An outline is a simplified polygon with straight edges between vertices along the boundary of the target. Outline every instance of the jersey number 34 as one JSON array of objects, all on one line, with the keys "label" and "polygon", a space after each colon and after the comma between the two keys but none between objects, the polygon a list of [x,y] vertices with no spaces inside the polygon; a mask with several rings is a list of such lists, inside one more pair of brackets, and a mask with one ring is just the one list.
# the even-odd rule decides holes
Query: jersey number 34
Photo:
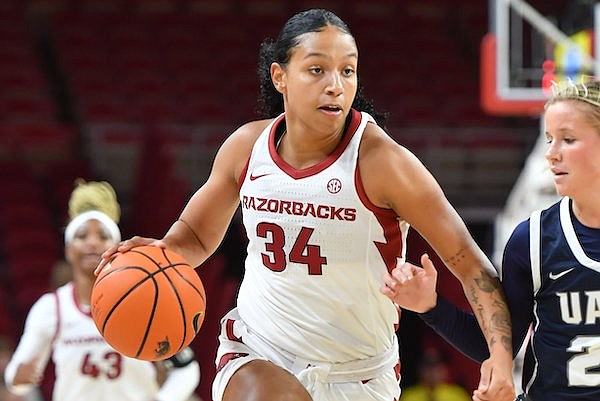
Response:
[{"label": "jersey number 34", "polygon": [[263,238],[271,240],[265,243],[265,250],[269,253],[262,253],[262,260],[264,265],[272,271],[279,272],[285,270],[289,255],[289,262],[303,264],[307,265],[308,275],[321,275],[323,266],[327,264],[327,258],[321,255],[321,248],[317,245],[309,244],[310,238],[314,231],[314,228],[302,227],[290,251],[288,256],[284,250],[285,242],[285,234],[283,228],[276,224],[272,223],[262,222],[257,225],[257,236]]}]

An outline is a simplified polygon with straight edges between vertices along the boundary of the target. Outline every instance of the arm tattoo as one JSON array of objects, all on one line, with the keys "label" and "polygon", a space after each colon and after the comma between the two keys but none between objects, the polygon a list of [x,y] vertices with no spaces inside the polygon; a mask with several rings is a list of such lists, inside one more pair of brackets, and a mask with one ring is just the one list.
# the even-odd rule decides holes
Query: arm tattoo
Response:
[{"label": "arm tattoo", "polygon": [[481,272],[481,276],[480,277],[475,279],[475,282],[480,290],[484,292],[491,293],[495,291],[499,288],[499,284],[498,281],[493,279],[492,277]]},{"label": "arm tattoo", "polygon": [[453,267],[455,267],[465,259],[465,256],[463,252],[465,249],[465,247],[463,247],[453,256],[443,261],[448,265]]},{"label": "arm tattoo", "polygon": [[499,312],[495,312],[492,317],[491,322],[492,329],[500,335],[500,340],[502,344],[506,349],[511,350],[512,348],[510,319],[505,313]]},{"label": "arm tattoo", "polygon": [[[474,284],[468,285],[465,290],[473,310],[480,324],[481,329],[488,341],[490,349],[499,342],[508,351],[512,351],[512,332],[509,314],[507,312],[507,305],[503,298],[501,287],[499,280],[491,276],[482,270],[479,276],[474,279]],[[485,308],[480,298],[481,293],[489,294],[493,308],[491,312],[491,316],[485,314]],[[463,257],[462,250],[446,261],[454,267]]]}]

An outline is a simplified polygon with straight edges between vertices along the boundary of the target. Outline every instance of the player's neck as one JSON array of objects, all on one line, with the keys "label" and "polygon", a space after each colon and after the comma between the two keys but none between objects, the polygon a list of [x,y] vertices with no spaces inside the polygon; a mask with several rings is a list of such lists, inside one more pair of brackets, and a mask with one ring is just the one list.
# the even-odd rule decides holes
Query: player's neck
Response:
[{"label": "player's neck", "polygon": [[573,212],[576,217],[580,223],[587,227],[600,229],[600,209],[595,202],[593,205],[580,202],[574,202],[572,208],[573,206]]},{"label": "player's neck", "polygon": [[80,275],[75,275],[74,277],[75,293],[77,300],[80,304],[89,305],[91,301],[91,295],[93,284],[93,280],[87,277]]}]

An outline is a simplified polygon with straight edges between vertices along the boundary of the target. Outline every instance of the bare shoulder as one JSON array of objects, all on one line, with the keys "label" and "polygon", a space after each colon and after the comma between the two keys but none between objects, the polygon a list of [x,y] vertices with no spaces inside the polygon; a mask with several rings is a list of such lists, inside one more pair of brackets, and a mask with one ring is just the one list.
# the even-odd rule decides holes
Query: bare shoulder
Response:
[{"label": "bare shoulder", "polygon": [[398,143],[384,130],[376,124],[369,123],[366,127],[361,143],[359,157],[361,169],[367,168],[373,165],[378,169],[386,165],[395,166],[395,169],[399,167],[398,162],[402,165],[407,164],[421,164],[414,154],[408,149]]},{"label": "bare shoulder", "polygon": [[247,160],[258,137],[273,119],[266,120],[259,120],[246,123],[235,130],[222,144],[217,154],[215,161],[215,166],[224,166],[227,170],[232,172],[236,179],[244,167]]},{"label": "bare shoulder", "polygon": [[273,120],[271,119],[265,119],[248,122],[244,124],[238,128],[228,137],[224,143],[224,145],[228,145],[233,142],[234,147],[242,147],[251,149],[255,142],[258,137],[262,132]]},{"label": "bare shoulder", "polygon": [[422,199],[440,195],[438,184],[418,158],[408,149],[401,145],[380,127],[375,124],[368,124],[363,135],[359,152],[359,166],[364,189],[371,202],[380,207],[394,209],[397,213],[402,215],[406,213],[404,206],[417,203]]}]

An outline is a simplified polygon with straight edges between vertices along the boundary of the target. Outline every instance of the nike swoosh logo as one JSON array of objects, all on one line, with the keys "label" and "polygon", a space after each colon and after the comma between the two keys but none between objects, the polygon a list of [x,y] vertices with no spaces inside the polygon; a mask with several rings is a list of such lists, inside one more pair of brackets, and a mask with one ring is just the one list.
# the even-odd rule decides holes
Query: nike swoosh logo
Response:
[{"label": "nike swoosh logo", "polygon": [[262,174],[254,175],[251,173],[249,178],[252,182],[253,181],[259,178],[266,176],[271,175],[271,173],[266,173]]},{"label": "nike swoosh logo", "polygon": [[575,269],[576,268],[570,268],[570,269],[557,273],[552,273],[554,272],[549,273],[549,278],[552,280],[556,280],[569,273]]}]

